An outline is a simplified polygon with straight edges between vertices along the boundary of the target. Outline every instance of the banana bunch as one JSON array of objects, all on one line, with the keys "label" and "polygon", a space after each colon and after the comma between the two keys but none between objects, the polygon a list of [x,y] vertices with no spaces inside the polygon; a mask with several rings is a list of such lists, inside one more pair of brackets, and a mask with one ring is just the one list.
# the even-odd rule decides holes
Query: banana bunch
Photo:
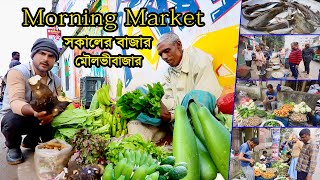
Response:
[{"label": "banana bunch", "polygon": [[109,93],[110,89],[110,85],[103,84],[101,88],[96,91],[97,95],[97,99],[99,103],[100,104],[106,106],[110,106],[114,104],[115,104],[115,102],[111,100]]},{"label": "banana bunch", "polygon": [[104,124],[109,124],[111,128],[111,136],[118,138],[119,137],[123,135],[127,134],[127,120],[120,118],[119,114],[117,113],[112,114],[111,112],[104,112],[103,114]]}]

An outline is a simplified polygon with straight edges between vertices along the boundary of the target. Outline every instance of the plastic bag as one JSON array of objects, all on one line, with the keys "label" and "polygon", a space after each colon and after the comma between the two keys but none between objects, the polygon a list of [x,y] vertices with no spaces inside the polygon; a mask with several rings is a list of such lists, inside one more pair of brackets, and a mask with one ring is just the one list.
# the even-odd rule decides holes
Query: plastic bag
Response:
[{"label": "plastic bag", "polygon": [[[35,167],[37,174],[40,179],[46,180],[53,179],[63,171],[63,169],[67,164],[71,155],[72,147],[71,145],[63,141],[54,139],[52,140],[41,144],[37,146],[36,146],[35,150],[34,159]],[[61,150],[55,149],[44,149],[45,144],[50,144],[51,143],[59,143],[63,145],[64,146]]]},{"label": "plastic bag", "polygon": [[225,114],[231,114],[233,113],[234,99],[234,93],[231,93],[227,94],[218,98],[217,100],[217,104],[219,112],[221,112]]}]

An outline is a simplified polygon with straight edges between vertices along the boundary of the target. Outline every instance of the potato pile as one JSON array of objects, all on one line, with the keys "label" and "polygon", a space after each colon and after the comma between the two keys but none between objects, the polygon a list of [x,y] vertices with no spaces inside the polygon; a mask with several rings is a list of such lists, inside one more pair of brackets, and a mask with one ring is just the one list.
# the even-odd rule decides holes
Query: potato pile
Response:
[{"label": "potato pile", "polygon": [[295,112],[291,114],[290,119],[295,122],[306,122],[307,120],[306,114],[298,113]]},{"label": "potato pile", "polygon": [[262,122],[261,118],[257,117],[249,117],[249,118],[242,120],[241,125],[242,126],[259,126]]}]

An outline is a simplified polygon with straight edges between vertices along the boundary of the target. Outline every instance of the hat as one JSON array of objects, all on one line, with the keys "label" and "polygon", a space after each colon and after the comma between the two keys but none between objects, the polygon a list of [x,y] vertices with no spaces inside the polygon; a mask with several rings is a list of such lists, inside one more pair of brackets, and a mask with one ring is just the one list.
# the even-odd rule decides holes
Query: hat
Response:
[{"label": "hat", "polygon": [[40,50],[48,51],[52,53],[55,57],[56,58],[56,62],[59,58],[59,54],[58,49],[56,45],[53,40],[46,38],[40,38],[36,40],[31,49],[31,58]]}]

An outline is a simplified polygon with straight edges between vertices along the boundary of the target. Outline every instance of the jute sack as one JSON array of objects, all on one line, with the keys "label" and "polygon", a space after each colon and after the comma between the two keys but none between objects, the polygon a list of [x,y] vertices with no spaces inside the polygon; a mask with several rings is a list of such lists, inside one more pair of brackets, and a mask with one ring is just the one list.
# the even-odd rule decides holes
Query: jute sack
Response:
[{"label": "jute sack", "polygon": [[165,137],[166,133],[165,131],[158,127],[146,124],[144,124],[137,120],[132,120],[127,123],[128,130],[128,134],[131,135],[137,134],[141,134],[141,135],[145,141],[151,141],[156,143],[161,141],[161,139]]}]

